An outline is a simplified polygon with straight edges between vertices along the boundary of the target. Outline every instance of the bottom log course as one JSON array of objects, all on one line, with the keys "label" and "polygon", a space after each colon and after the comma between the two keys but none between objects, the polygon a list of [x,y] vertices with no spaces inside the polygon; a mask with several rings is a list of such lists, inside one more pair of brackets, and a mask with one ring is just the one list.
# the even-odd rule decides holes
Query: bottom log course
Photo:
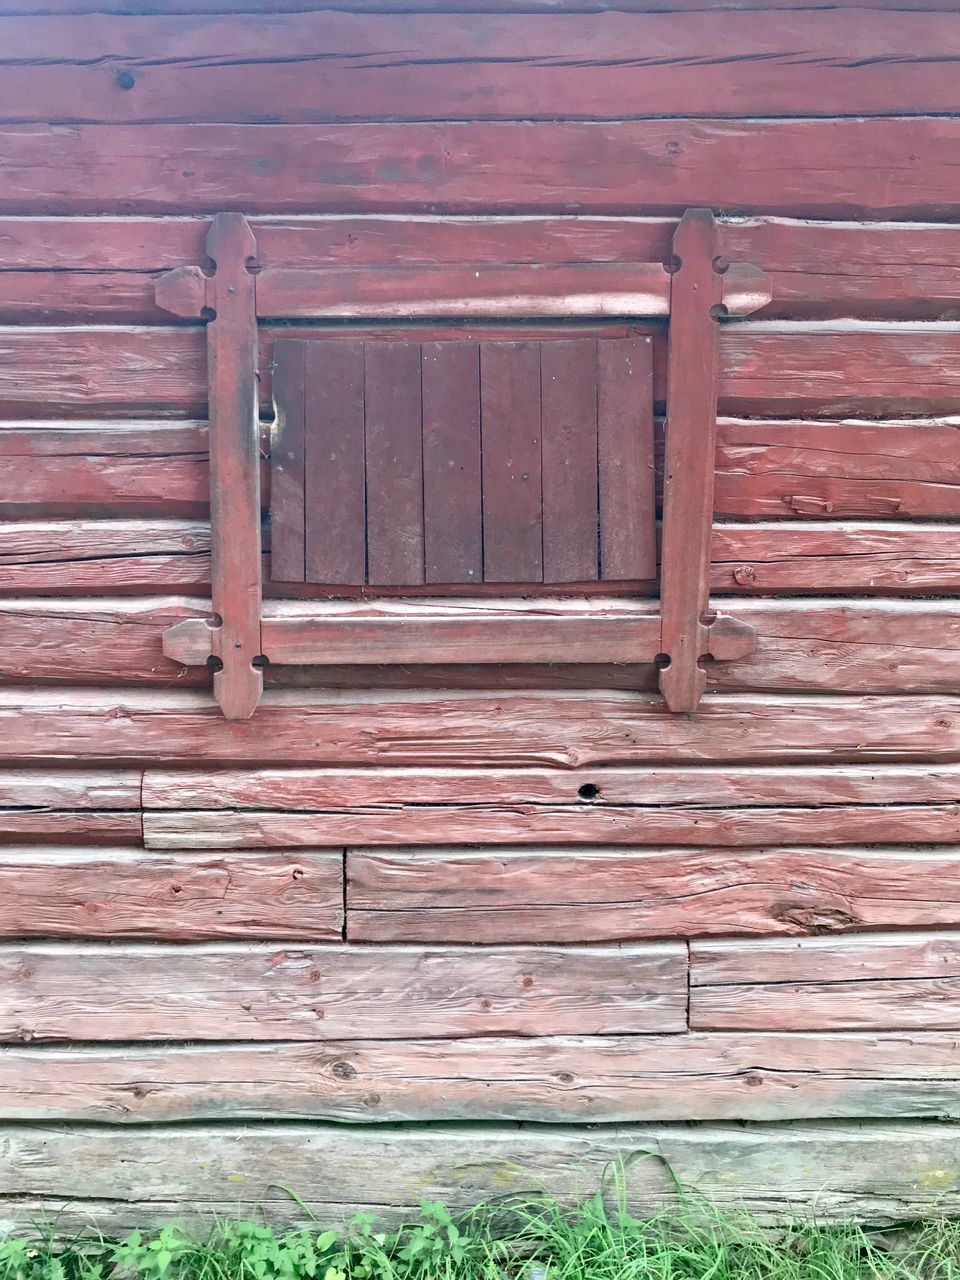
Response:
[{"label": "bottom log course", "polygon": [[305,1221],[291,1191],[323,1222],[346,1221],[359,1209],[372,1210],[386,1226],[413,1216],[423,1196],[444,1200],[457,1209],[486,1199],[546,1191],[569,1203],[611,1185],[612,1162],[640,1151],[660,1158],[636,1159],[626,1173],[629,1206],[635,1214],[649,1214],[676,1201],[675,1177],[694,1195],[706,1195],[725,1208],[746,1208],[768,1224],[807,1214],[828,1221],[847,1217],[878,1223],[907,1220],[935,1212],[960,1216],[960,1123],[867,1121],[839,1123],[568,1127],[556,1126],[472,1125],[343,1127],[325,1124],[105,1127],[0,1126],[0,1229],[50,1224],[62,1236],[92,1224],[110,1235],[174,1220],[209,1229],[213,1218],[260,1215],[274,1221]]}]

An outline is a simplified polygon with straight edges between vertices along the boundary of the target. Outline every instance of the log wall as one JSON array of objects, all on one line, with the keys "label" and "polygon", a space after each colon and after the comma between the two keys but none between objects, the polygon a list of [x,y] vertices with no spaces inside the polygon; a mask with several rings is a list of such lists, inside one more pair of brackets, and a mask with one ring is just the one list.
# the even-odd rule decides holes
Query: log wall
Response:
[{"label": "log wall", "polygon": [[[457,1203],[542,1185],[567,1198],[592,1193],[616,1152],[658,1150],[683,1182],[775,1221],[797,1210],[880,1221],[960,1207],[960,177],[955,73],[960,37],[953,0],[836,0],[819,10],[776,0],[351,0],[350,5],[254,0],[7,0],[0,8],[0,1044],[0,1217],[27,1223],[52,1210],[63,1231],[93,1219],[105,1230],[237,1211],[295,1218],[287,1186],[320,1216],[339,1220],[364,1206],[395,1222],[427,1194]],[[712,585],[715,604],[749,621],[760,638],[750,657],[708,666],[708,694],[693,718],[664,711],[651,666],[267,667],[265,700],[251,722],[226,722],[212,701],[209,672],[162,656],[163,629],[211,610],[205,335],[157,307],[152,286],[164,270],[204,260],[209,216],[233,208],[251,219],[262,266],[319,266],[353,298],[416,297],[427,269],[547,263],[560,270],[666,260],[678,214],[697,204],[721,214],[724,255],[763,267],[775,297],[759,317],[723,325]],[[264,322],[260,334],[263,483],[269,491],[272,343],[290,328]],[[639,1212],[668,1201],[674,1185],[654,1161],[631,1170],[630,1197]],[[409,614],[427,605],[389,593],[323,603],[345,616]],[[604,614],[610,589],[538,602],[546,614]],[[323,593],[272,588],[268,618],[307,616]],[[506,618],[519,604],[509,584],[450,605]],[[663,410],[666,335],[653,323],[656,397]],[[656,611],[652,581],[616,608]]]}]

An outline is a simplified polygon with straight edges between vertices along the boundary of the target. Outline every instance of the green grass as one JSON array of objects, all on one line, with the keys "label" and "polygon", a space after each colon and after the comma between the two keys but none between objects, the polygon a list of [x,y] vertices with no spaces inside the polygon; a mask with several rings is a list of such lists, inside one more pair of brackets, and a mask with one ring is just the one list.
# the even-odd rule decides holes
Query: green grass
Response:
[{"label": "green grass", "polygon": [[960,1223],[936,1219],[904,1228],[872,1233],[858,1226],[798,1222],[774,1234],[745,1217],[720,1213],[700,1203],[642,1220],[631,1217],[622,1204],[611,1208],[598,1196],[568,1213],[547,1197],[510,1205],[486,1205],[455,1217],[441,1204],[424,1202],[418,1219],[392,1234],[378,1231],[372,1218],[360,1214],[346,1231],[321,1230],[318,1225],[284,1231],[245,1221],[217,1224],[204,1240],[171,1225],[152,1235],[136,1232],[117,1243],[92,1235],[57,1245],[23,1235],[0,1239],[0,1280],[356,1280],[960,1280]]}]

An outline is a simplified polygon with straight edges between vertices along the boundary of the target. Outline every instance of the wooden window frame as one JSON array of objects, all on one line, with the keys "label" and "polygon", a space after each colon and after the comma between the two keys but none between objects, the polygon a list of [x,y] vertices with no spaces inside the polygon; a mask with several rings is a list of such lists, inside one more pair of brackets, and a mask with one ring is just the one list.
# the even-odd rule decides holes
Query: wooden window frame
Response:
[{"label": "wooden window frame", "polygon": [[[720,316],[747,316],[771,299],[767,276],[752,264],[722,262],[718,226],[711,210],[691,209],[683,215],[674,236],[672,262],[537,268],[507,266],[485,270],[479,286],[456,267],[427,268],[419,273],[416,297],[400,296],[386,273],[381,296],[351,305],[348,273],[324,268],[269,266],[258,270],[256,238],[242,214],[222,213],[213,218],[205,247],[216,268],[210,276],[198,266],[182,266],[164,274],[155,284],[158,305],[179,316],[206,320],[208,353],[213,622],[192,618],[167,629],[162,640],[165,655],[188,666],[217,660],[213,693],[227,719],[251,717],[263,692],[262,661],[295,665],[501,663],[632,663],[658,662],[660,691],[671,712],[693,713],[705,689],[704,656],[723,661],[747,655],[755,645],[754,629],[739,619],[709,612],[709,551],[713,514]],[[611,316],[668,318],[667,419],[659,615],[572,610],[554,617],[536,611],[452,616],[420,602],[401,616],[344,616],[318,602],[315,618],[262,617],[257,331],[259,319],[594,319]]]}]

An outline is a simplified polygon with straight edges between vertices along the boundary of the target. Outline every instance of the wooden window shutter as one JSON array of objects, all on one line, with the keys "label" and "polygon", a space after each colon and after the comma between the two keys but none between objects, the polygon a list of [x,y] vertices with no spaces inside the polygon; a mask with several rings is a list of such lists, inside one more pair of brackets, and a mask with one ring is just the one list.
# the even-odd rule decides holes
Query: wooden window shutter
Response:
[{"label": "wooden window shutter", "polygon": [[[518,265],[474,273],[438,266],[423,297],[423,271],[400,284],[389,272],[365,291],[352,289],[351,271],[258,264],[255,234],[240,214],[216,215],[206,243],[215,273],[184,265],[158,278],[157,305],[206,322],[209,378],[213,621],[189,618],[164,632],[163,652],[186,666],[215,660],[214,695],[228,718],[249,717],[261,698],[263,658],[274,664],[660,663],[660,689],[671,712],[695,711],[706,682],[700,659],[726,660],[751,652],[756,639],[748,624],[708,612],[708,571],[714,488],[719,316],[750,314],[770,300],[765,276],[747,263],[724,263],[718,225],[709,210],[687,210],[675,230],[672,263],[588,264],[541,271]],[[359,319],[474,318],[512,322],[546,317],[657,316],[669,319],[666,446],[659,614],[590,602],[537,609],[534,588],[651,579],[656,571],[652,427],[653,387],[650,338],[597,336],[429,341],[395,337],[279,338],[274,342],[273,373],[279,426],[272,451],[270,514],[273,581],[349,590],[434,588],[442,599],[357,613],[320,602],[303,615],[264,616],[261,586],[261,507],[257,389],[258,319]],[[530,606],[452,608],[441,590],[476,583],[529,587]]]},{"label": "wooden window shutter", "polygon": [[278,426],[273,446],[270,513],[273,580],[327,585],[393,587],[484,583],[538,585],[653,579],[656,573],[652,360],[649,336],[515,341],[278,340],[275,346],[274,394]]}]

